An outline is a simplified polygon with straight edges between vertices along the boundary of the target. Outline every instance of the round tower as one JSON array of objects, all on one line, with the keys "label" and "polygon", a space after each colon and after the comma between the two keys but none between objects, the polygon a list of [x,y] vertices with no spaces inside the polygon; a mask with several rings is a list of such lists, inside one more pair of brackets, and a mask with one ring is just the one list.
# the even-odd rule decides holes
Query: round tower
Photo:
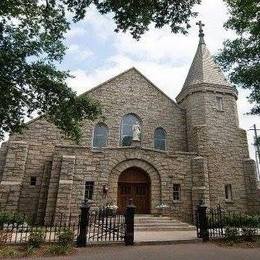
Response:
[{"label": "round tower", "polygon": [[[215,135],[220,133],[225,134],[232,128],[238,128],[238,120],[236,100],[237,100],[237,90],[233,87],[230,84],[225,78],[219,67],[214,61],[206,46],[202,27],[205,25],[200,22],[198,24],[200,29],[199,32],[199,44],[191,66],[182,89],[176,99],[178,104],[186,110],[188,145],[189,151],[195,151],[198,149],[196,139],[196,131],[199,126],[208,126],[213,132],[211,134]],[[211,137],[215,139],[216,135]],[[218,132],[213,131],[213,128]],[[225,132],[224,129],[228,129]]]},{"label": "round tower", "polygon": [[189,152],[196,152],[201,163],[199,169],[195,159],[192,163],[193,185],[193,200],[204,199],[211,207],[219,203],[228,208],[234,208],[247,211],[248,193],[245,180],[244,162],[249,157],[246,131],[239,129],[237,107],[237,90],[228,82],[210,54],[205,44],[203,29],[203,24],[199,21],[199,42],[197,50],[183,87],[176,99],[178,104],[186,110],[186,115],[188,146]]}]

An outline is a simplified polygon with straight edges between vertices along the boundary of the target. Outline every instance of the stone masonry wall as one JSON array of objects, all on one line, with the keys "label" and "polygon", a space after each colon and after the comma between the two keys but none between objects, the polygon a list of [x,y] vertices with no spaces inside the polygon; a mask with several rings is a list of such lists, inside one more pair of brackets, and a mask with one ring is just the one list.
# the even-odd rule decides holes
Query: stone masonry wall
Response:
[{"label": "stone masonry wall", "polygon": [[[189,150],[197,152],[201,156],[207,159],[209,182],[209,196],[210,200],[208,205],[212,207],[219,203],[224,207],[231,209],[245,211],[249,210],[248,203],[248,193],[244,177],[245,176],[243,161],[249,157],[247,140],[245,131],[239,128],[238,123],[237,109],[235,96],[228,92],[226,93],[226,88],[218,86],[217,91],[212,91],[212,86],[209,86],[210,91],[207,90],[208,85],[204,85],[204,91],[197,92],[195,91],[184,99],[180,104],[187,110],[187,128],[189,143]],[[225,198],[225,184],[232,184],[232,200],[228,202]],[[216,97],[219,96],[223,98],[223,110],[219,111]],[[195,104],[202,106],[202,108],[194,107]]]},{"label": "stone masonry wall", "polygon": [[[223,206],[245,211],[247,210],[247,199],[246,188],[244,180],[243,160],[249,157],[248,148],[246,137],[241,135],[241,130],[238,126],[237,116],[236,101],[234,97],[230,95],[218,94],[210,92],[206,96],[206,117],[208,137],[207,144],[208,168],[209,172],[210,190],[211,205],[213,206],[217,203],[223,204]],[[232,201],[227,201],[225,198],[225,184],[232,184]],[[216,96],[222,96],[223,100],[223,111],[217,111],[217,105]]]},{"label": "stone masonry wall", "polygon": [[[120,125],[122,117],[128,113],[134,113],[138,115],[142,121],[142,147],[153,148],[154,142],[154,130],[158,127],[163,127],[167,133],[167,147],[170,152],[183,151],[187,151],[186,135],[185,114],[183,110],[166,96],[139,73],[134,68],[92,90],[87,94],[99,100],[102,105],[104,120],[109,129],[108,142],[109,147],[119,147],[120,139]],[[29,213],[32,215],[42,215],[45,210],[46,204],[46,200],[50,199],[49,203],[52,203],[48,193],[58,188],[53,184],[52,173],[56,167],[61,167],[57,161],[53,160],[55,146],[60,145],[70,145],[74,143],[63,138],[59,130],[54,126],[43,119],[39,118],[28,124],[28,129],[24,129],[23,134],[15,134],[10,136],[9,141],[25,141],[28,145],[28,153],[19,201],[19,211],[23,213]],[[86,121],[83,127],[83,136],[80,145],[91,147],[94,125],[102,119],[95,122]],[[0,172],[5,163],[6,157],[4,147],[2,147],[0,154]],[[30,185],[30,178],[35,176],[37,180],[35,186]],[[46,168],[52,161],[52,170],[46,170]],[[50,181],[50,187],[44,183]],[[81,167],[85,167],[85,163]]]},{"label": "stone masonry wall", "polygon": [[18,141],[14,141],[9,143],[8,148],[6,155],[5,166],[3,172],[2,179],[0,185],[0,210],[7,211],[16,212],[18,209],[21,191],[23,176],[24,178],[27,157],[28,151],[28,145],[26,142]]},{"label": "stone masonry wall", "polygon": [[[38,211],[41,216],[43,211],[45,211],[46,198],[44,199],[48,190],[48,185],[44,185],[48,179],[48,175],[50,172],[46,171],[46,165],[51,163],[55,145],[62,143],[67,144],[72,143],[71,141],[63,139],[62,136],[57,128],[51,124],[40,118],[35,120],[28,124],[28,128],[24,130],[22,134],[17,134],[11,135],[6,145],[9,147],[12,142],[25,142],[28,146],[28,151],[25,164],[24,174],[20,176],[21,178],[21,192],[19,198],[19,203],[17,211],[31,215],[37,216]],[[13,174],[9,168],[9,171],[6,165],[7,155],[1,157],[0,161],[3,161],[3,165],[5,164],[4,170],[9,172],[9,180]],[[36,185],[34,186],[30,185],[31,176],[36,177]],[[5,147],[1,147],[2,152]],[[16,162],[14,158],[12,162]],[[10,194],[11,198],[12,194]]]},{"label": "stone masonry wall", "polygon": [[[139,167],[147,172],[151,180],[151,192],[152,200],[151,209],[154,214],[157,211],[156,206],[163,202],[169,205],[175,216],[182,217],[185,215],[191,215],[192,211],[192,195],[191,160],[195,155],[191,153],[177,153],[173,156],[169,156],[166,152],[156,152],[152,150],[139,148],[107,148],[99,152],[95,152],[86,147],[79,146],[71,147],[60,146],[56,148],[50,182],[46,215],[46,222],[48,222],[52,216],[58,213],[71,213],[73,217],[77,217],[79,212],[79,208],[84,198],[84,186],[86,181],[94,181],[94,200],[97,206],[105,205],[109,202],[117,203],[117,191],[118,179],[121,172],[130,167]],[[73,180],[63,185],[70,185],[70,189],[61,188],[57,188],[58,184],[64,178],[62,173],[63,169],[62,162],[64,158],[73,158],[75,157]],[[173,202],[172,195],[172,187],[173,183],[177,183],[181,184],[181,201],[177,202]],[[103,194],[103,185],[108,185],[108,195]],[[70,205],[70,209],[66,206],[58,206],[63,204]]]},{"label": "stone masonry wall", "polygon": [[[167,149],[172,152],[179,151],[187,151],[186,129],[185,112],[172,101],[157,89],[139,73],[134,68],[126,72],[99,87],[92,90],[89,95],[99,100],[103,108],[103,115],[105,118],[104,122],[106,123],[109,129],[108,144],[109,147],[118,147],[120,143],[120,126],[123,116],[129,113],[135,113],[141,120],[143,125],[142,134],[142,146],[146,148],[154,148],[154,130],[158,127],[162,127],[166,130],[167,136]],[[81,144],[87,146],[91,146],[94,126],[99,120],[94,123],[88,121],[84,126],[84,133]]]},{"label": "stone masonry wall", "polygon": [[202,91],[201,93],[197,93],[189,95],[186,99],[183,100],[180,104],[186,111],[187,136],[188,146],[188,151],[197,151],[196,149],[197,144],[197,140],[194,140],[194,131],[193,131],[195,126],[204,125],[206,124],[205,117],[205,99],[204,94]]}]

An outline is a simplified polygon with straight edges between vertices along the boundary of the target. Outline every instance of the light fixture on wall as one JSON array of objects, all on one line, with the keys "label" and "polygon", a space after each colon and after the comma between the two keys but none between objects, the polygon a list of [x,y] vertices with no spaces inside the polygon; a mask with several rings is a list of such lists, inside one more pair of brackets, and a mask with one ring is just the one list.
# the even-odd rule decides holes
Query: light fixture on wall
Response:
[{"label": "light fixture on wall", "polygon": [[108,187],[105,183],[105,185],[103,185],[103,194],[105,194],[106,195],[108,191]]}]

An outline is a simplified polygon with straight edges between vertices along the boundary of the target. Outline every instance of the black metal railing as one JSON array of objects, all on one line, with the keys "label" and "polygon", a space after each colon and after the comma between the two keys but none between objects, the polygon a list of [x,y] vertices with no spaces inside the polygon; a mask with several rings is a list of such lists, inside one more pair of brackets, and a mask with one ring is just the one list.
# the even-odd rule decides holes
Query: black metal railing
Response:
[{"label": "black metal railing", "polygon": [[196,221],[197,231],[198,237],[203,238],[203,240],[214,239],[218,239],[227,237],[230,230],[235,230],[236,236],[242,236],[248,231],[252,233],[256,236],[260,235],[260,213],[251,214],[247,214],[240,211],[233,211],[227,210],[218,205],[217,207],[213,208],[208,208],[204,206],[199,205],[196,214]]},{"label": "black metal railing", "polygon": [[55,214],[55,217],[51,216],[44,216],[48,220],[44,224],[35,221],[36,218],[27,217],[24,215],[13,213],[0,213],[0,244],[13,244],[28,243],[30,236],[34,233],[41,233],[44,242],[59,242],[59,235],[69,229],[73,232],[75,241],[76,241],[78,246],[85,246],[90,243],[102,242],[105,241],[109,242],[116,241],[124,241],[126,245],[133,245],[134,241],[134,217],[135,207],[131,204],[127,207],[124,215],[120,215],[109,211],[100,210],[94,211],[90,211],[90,204],[85,203],[81,208],[81,212],[79,216],[67,216],[63,214]]},{"label": "black metal railing", "polygon": [[41,233],[43,238],[44,242],[57,242],[58,240],[59,234],[66,230],[71,230],[74,234],[75,240],[78,235],[78,218],[74,218],[68,217],[65,223],[65,216],[61,214],[56,216],[56,220],[55,223],[49,224],[37,224],[31,221],[30,216],[29,218],[24,215],[19,214],[15,213],[13,214],[11,213],[1,214],[2,219],[0,219],[0,244],[14,244],[27,243],[30,238],[30,235],[36,232]]}]

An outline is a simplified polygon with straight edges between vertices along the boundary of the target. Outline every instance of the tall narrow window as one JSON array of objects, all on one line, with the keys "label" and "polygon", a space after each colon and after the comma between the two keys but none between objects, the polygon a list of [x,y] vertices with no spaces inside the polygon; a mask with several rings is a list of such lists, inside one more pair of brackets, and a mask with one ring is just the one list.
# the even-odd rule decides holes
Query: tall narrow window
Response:
[{"label": "tall narrow window", "polygon": [[180,201],[181,199],[181,185],[179,184],[173,184],[173,200],[176,201]]},{"label": "tall narrow window", "polygon": [[225,199],[228,200],[232,200],[232,188],[231,184],[226,184],[225,187]]},{"label": "tall narrow window", "polygon": [[160,150],[166,150],[166,132],[163,128],[159,127],[158,129],[157,127],[154,133],[154,148]]},{"label": "tall narrow window", "polygon": [[95,127],[94,131],[93,142],[93,147],[95,148],[99,148],[106,147],[107,145],[108,130],[107,126],[103,123],[98,123]]},{"label": "tall narrow window", "polygon": [[85,186],[85,195],[84,197],[85,201],[88,200],[92,200],[93,198],[94,182],[92,181],[86,181]]},{"label": "tall narrow window", "polygon": [[132,142],[133,136],[133,127],[134,125],[138,125],[141,129],[141,122],[139,118],[136,115],[132,114],[128,114],[124,116],[121,123],[121,145],[124,146],[130,146]]},{"label": "tall narrow window", "polygon": [[222,111],[223,111],[223,98],[219,96],[216,97],[217,105],[217,110]]},{"label": "tall narrow window", "polygon": [[36,186],[36,184],[37,178],[35,176],[31,176],[30,181],[30,185],[32,186]]}]

